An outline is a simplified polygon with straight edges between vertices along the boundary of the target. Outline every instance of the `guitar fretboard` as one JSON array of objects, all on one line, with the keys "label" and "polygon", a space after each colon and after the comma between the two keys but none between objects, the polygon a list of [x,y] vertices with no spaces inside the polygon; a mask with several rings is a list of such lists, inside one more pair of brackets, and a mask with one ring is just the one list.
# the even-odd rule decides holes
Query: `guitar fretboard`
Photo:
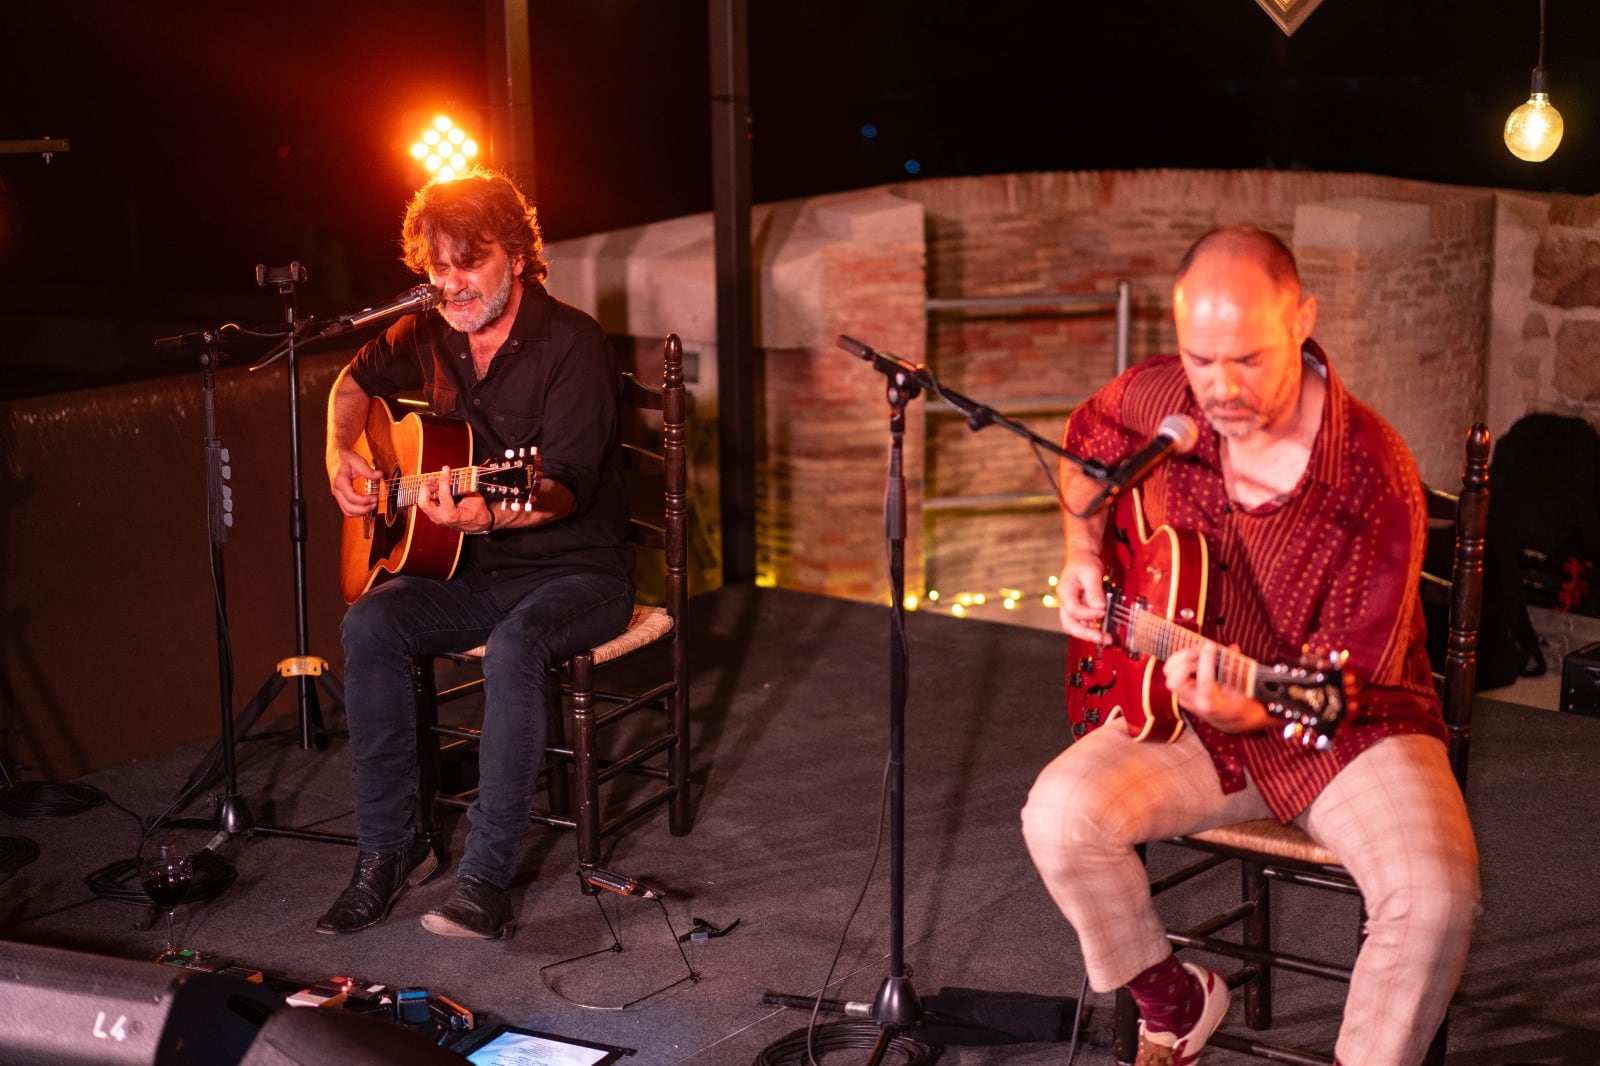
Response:
[{"label": "guitar fretboard", "polygon": [[1146,608],[1119,603],[1114,610],[1120,614],[1121,628],[1126,635],[1124,645],[1132,652],[1149,655],[1163,661],[1179,650],[1210,645],[1218,649],[1217,680],[1231,687],[1247,693],[1255,692],[1258,665],[1256,661],[1238,652],[1220,645]]},{"label": "guitar fretboard", "polygon": [[[395,478],[367,479],[363,490],[365,495],[378,498],[393,497],[396,508],[405,508],[413,505],[422,486],[437,479],[437,473],[404,475]],[[452,497],[457,497],[477,490],[479,475],[483,468],[475,466],[451,471],[448,488]]]}]

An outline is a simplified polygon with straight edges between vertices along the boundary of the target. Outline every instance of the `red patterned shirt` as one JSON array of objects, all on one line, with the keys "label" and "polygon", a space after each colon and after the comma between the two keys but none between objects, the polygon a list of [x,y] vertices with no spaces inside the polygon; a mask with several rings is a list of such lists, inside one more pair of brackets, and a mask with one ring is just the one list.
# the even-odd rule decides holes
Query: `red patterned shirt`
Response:
[{"label": "red patterned shirt", "polygon": [[1073,413],[1063,446],[1075,455],[1115,464],[1144,445],[1167,414],[1184,412],[1202,429],[1194,451],[1160,465],[1141,485],[1150,524],[1194,531],[1208,539],[1212,565],[1203,635],[1263,662],[1295,661],[1307,645],[1315,652],[1349,652],[1346,668],[1356,680],[1356,710],[1328,752],[1312,751],[1272,730],[1230,735],[1188,718],[1216,764],[1225,792],[1239,791],[1250,776],[1277,817],[1286,823],[1306,807],[1341,769],[1376,740],[1394,734],[1446,735],[1427,655],[1418,586],[1427,531],[1422,482],[1407,444],[1385,420],[1345,390],[1316,343],[1306,342],[1307,371],[1326,374],[1327,392],[1319,430],[1301,481],[1289,495],[1250,509],[1231,502],[1224,487],[1219,434],[1209,428],[1177,356],[1157,356],[1127,371]]}]

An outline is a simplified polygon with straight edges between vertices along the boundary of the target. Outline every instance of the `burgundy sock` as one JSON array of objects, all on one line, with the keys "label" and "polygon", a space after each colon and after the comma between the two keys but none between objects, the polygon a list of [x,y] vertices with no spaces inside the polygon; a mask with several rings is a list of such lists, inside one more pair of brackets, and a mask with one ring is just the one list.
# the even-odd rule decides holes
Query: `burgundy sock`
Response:
[{"label": "burgundy sock", "polygon": [[1165,960],[1147,969],[1128,982],[1127,988],[1138,1007],[1146,1029],[1153,1032],[1186,1032],[1197,1022],[1204,1006],[1204,992],[1199,982],[1181,964],[1174,955],[1169,955]]}]

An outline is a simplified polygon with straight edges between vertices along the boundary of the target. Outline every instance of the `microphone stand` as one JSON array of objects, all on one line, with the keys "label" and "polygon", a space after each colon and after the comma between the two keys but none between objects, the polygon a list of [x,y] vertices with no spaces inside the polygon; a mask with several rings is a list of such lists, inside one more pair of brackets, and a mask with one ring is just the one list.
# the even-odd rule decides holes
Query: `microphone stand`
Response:
[{"label": "microphone stand", "polygon": [[[236,834],[276,835],[318,842],[355,844],[353,835],[256,823],[237,787],[236,744],[294,676],[298,682],[299,740],[304,750],[323,750],[328,745],[316,689],[320,684],[336,707],[343,707],[343,689],[324,660],[308,654],[308,622],[305,561],[306,515],[302,488],[298,380],[295,348],[301,326],[296,325],[294,294],[296,284],[306,278],[304,267],[296,261],[286,268],[257,267],[258,284],[274,284],[285,298],[289,335],[279,348],[287,352],[291,466],[290,534],[293,552],[296,635],[296,655],[280,661],[235,721],[231,709],[233,674],[226,616],[225,585],[221,554],[222,525],[231,523],[231,501],[217,498],[226,462],[215,435],[214,374],[217,352],[210,333],[202,334],[206,418],[209,508],[212,514],[212,561],[216,595],[220,677],[222,686],[222,731],[220,743],[226,789],[212,820],[180,819],[171,824],[213,827],[219,835],[208,847]],[[213,747],[192,773],[171,806],[181,810],[204,785],[214,770],[218,747]],[[258,369],[277,357],[276,353],[250,369]]]},{"label": "microphone stand", "polygon": [[[1098,460],[1084,460],[988,407],[941,386],[928,368],[912,364],[891,353],[877,351],[844,334],[837,340],[841,348],[867,361],[887,378],[890,442],[885,500],[885,534],[888,543],[891,613],[889,652],[890,674],[888,798],[890,821],[890,946],[889,973],[879,987],[869,1014],[881,1031],[867,1061],[870,1066],[881,1064],[897,1036],[925,1022],[934,1023],[949,1042],[959,1042],[963,1028],[973,1035],[970,1042],[989,1044],[1006,1042],[999,1030],[926,1013],[911,981],[904,957],[904,783],[905,711],[908,682],[908,658],[905,632],[904,545],[907,524],[903,453],[906,405],[925,391],[940,396],[965,414],[974,431],[990,424],[1001,425],[1078,466],[1099,481],[1109,476],[1110,468]],[[763,1001],[789,1006],[820,1004],[825,1008],[858,1014],[857,1005],[767,992]],[[1077,1015],[1078,1003],[1066,997],[1071,1016]],[[1015,1036],[1010,1043],[1036,1038]]]}]

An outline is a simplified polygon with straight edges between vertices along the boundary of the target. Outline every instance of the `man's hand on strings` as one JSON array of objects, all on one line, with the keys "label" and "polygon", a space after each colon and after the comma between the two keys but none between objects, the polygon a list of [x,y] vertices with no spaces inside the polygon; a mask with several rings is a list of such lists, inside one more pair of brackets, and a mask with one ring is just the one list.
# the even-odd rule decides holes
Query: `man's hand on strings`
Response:
[{"label": "man's hand on strings", "polygon": [[1106,598],[1103,585],[1104,571],[1099,554],[1091,552],[1070,553],[1058,581],[1057,593],[1060,601],[1059,613],[1062,628],[1069,635],[1096,645],[1110,644],[1112,638],[1102,630],[1106,608]]},{"label": "man's hand on strings", "polygon": [[451,469],[446,465],[437,476],[424,476],[418,489],[416,504],[418,511],[439,525],[465,533],[477,533],[488,529],[493,523],[488,505],[481,496],[475,494],[464,496],[458,501],[447,491],[440,492],[440,486],[450,485]]},{"label": "man's hand on strings", "polygon": [[1183,648],[1173,653],[1163,664],[1165,685],[1183,707],[1211,726],[1228,733],[1240,733],[1270,727],[1276,722],[1260,702],[1216,679],[1220,652],[1217,645],[1208,643],[1197,647]]},{"label": "man's hand on strings", "polygon": [[358,453],[350,448],[328,453],[326,461],[332,495],[343,513],[349,517],[358,517],[372,512],[377,504],[376,491],[370,491],[382,475]]}]

